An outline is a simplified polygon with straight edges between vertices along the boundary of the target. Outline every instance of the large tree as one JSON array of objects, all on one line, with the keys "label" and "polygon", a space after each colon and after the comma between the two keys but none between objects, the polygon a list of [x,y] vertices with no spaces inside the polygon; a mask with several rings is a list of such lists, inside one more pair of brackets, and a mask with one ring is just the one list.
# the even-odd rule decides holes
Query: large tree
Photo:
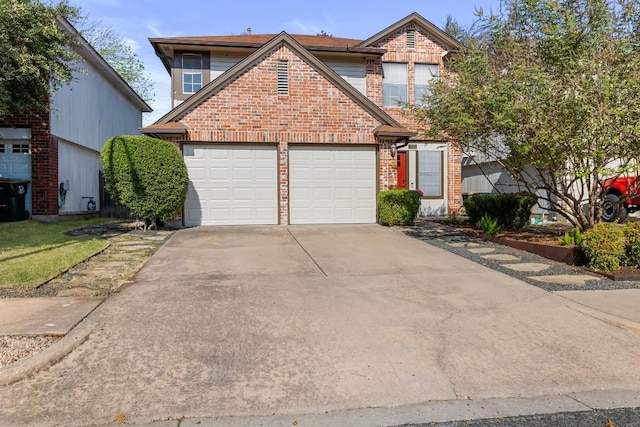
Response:
[{"label": "large tree", "polygon": [[575,225],[588,228],[600,219],[601,177],[637,172],[640,153],[640,0],[503,0],[500,14],[480,15],[478,25],[483,30],[482,37],[469,40],[468,47],[457,54],[449,65],[449,70],[433,86],[425,107],[413,106],[413,113],[423,123],[428,135],[448,139],[472,157],[497,162],[524,188],[536,193],[555,211]]},{"label": "large tree", "polygon": [[0,0],[0,119],[16,112],[22,112],[34,109],[47,111],[49,95],[59,87],[72,79],[74,52],[68,47],[74,44],[73,38],[57,24],[57,18],[62,17],[72,20],[77,14],[77,9],[69,6],[65,1],[53,4],[37,0]]}]

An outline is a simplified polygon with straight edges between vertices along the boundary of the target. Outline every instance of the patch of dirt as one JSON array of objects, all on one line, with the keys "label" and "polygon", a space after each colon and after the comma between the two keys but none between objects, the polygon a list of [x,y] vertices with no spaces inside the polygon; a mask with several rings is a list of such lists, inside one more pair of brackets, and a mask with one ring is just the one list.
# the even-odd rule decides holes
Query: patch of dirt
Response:
[{"label": "patch of dirt", "polygon": [[[566,232],[571,230],[571,225],[559,223],[549,224],[549,225],[542,226],[530,225],[521,230],[504,230],[497,233],[494,237],[499,237],[522,241],[549,245],[554,246],[560,246],[559,239]],[[486,235],[479,229],[469,223],[448,223],[446,224],[468,234],[481,238]]]}]

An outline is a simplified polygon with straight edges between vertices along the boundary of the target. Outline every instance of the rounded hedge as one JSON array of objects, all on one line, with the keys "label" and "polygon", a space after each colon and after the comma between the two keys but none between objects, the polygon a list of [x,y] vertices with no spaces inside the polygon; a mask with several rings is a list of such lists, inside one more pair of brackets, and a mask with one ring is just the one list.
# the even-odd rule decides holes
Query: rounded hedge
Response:
[{"label": "rounded hedge", "polygon": [[165,220],[175,215],[181,208],[185,200],[188,186],[188,172],[181,153],[172,143],[145,136],[125,136],[113,137],[107,141],[101,152],[101,159],[105,181],[105,188],[117,204],[130,210],[133,215],[146,220]]},{"label": "rounded hedge", "polygon": [[413,224],[420,208],[421,194],[417,191],[406,189],[392,189],[379,192],[378,201],[380,220],[381,224],[390,226],[399,225],[409,225]]}]

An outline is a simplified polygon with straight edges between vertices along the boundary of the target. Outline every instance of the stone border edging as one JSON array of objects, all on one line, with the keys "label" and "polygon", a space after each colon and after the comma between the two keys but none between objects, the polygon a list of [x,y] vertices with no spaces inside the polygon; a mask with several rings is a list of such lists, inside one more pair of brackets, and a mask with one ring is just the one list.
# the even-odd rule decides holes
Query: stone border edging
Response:
[{"label": "stone border edging", "polygon": [[41,371],[49,368],[64,358],[87,340],[94,328],[82,322],[101,305],[105,301],[102,301],[73,327],[72,330],[63,337],[44,350],[29,357],[11,364],[5,367],[0,367],[0,386],[5,386],[15,383],[32,376]]}]

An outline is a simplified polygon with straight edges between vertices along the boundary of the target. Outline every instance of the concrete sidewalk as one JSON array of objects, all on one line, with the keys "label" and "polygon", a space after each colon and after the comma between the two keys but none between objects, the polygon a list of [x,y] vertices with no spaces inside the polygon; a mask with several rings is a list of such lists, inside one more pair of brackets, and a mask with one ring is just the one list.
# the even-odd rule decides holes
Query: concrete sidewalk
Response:
[{"label": "concrete sidewalk", "polygon": [[[128,424],[161,421],[171,426],[205,420],[204,425],[278,425],[299,420],[307,425],[383,425],[575,410],[606,406],[640,406],[640,341],[632,300],[638,292],[603,291],[611,303],[600,307],[601,299],[586,301],[567,290],[554,294],[407,236],[401,230],[372,226],[193,228],[179,232],[153,256],[137,276],[135,284],[106,301],[76,328],[90,337],[56,365],[10,387],[0,387],[0,401],[12,401],[11,407],[0,408],[0,425],[70,425],[107,424],[123,414]],[[627,327],[591,314],[586,309],[628,321]],[[616,313],[605,313],[606,307],[616,307]]]}]

